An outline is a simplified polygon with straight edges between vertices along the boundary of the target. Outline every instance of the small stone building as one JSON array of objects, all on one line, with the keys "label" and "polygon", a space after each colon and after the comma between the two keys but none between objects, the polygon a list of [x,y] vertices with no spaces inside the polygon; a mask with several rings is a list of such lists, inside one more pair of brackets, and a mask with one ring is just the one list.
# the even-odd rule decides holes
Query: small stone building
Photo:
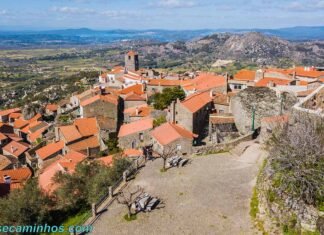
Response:
[{"label": "small stone building", "polygon": [[163,153],[164,149],[167,148],[174,149],[175,154],[187,155],[192,153],[192,148],[194,139],[198,137],[198,136],[187,130],[178,124],[174,124],[169,122],[164,124],[154,129],[151,133],[153,140],[153,150],[159,153]]},{"label": "small stone building", "polygon": [[122,125],[119,131],[118,138],[119,147],[123,149],[137,149],[151,144],[151,139],[150,132],[153,128],[153,119],[151,118],[146,118],[148,119],[144,119],[127,124]]}]

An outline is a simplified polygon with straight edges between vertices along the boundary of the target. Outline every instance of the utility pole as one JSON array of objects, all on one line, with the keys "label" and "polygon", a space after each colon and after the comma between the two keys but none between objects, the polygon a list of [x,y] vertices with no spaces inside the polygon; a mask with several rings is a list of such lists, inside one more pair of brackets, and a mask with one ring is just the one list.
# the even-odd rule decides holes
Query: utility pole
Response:
[{"label": "utility pole", "polygon": [[252,107],[252,125],[251,129],[254,133],[255,127],[255,111],[256,109],[254,104]]}]

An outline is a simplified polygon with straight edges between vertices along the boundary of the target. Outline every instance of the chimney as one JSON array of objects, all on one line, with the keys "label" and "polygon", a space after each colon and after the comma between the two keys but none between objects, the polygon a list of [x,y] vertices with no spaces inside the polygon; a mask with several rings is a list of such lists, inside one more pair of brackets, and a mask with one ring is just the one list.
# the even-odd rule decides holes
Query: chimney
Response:
[{"label": "chimney", "polygon": [[293,74],[293,80],[296,80],[296,71],[294,71]]},{"label": "chimney", "polygon": [[210,98],[213,98],[214,96],[214,90],[212,90],[214,89],[210,90]]},{"label": "chimney", "polygon": [[11,152],[14,153],[15,151],[14,145],[13,147],[11,144],[10,148],[11,146]]},{"label": "chimney", "polygon": [[4,181],[4,183],[7,184],[11,184],[11,177],[7,175],[4,175],[4,179],[3,177]]},{"label": "chimney", "polygon": [[140,115],[139,114],[139,110],[137,106],[135,112],[136,116]]}]

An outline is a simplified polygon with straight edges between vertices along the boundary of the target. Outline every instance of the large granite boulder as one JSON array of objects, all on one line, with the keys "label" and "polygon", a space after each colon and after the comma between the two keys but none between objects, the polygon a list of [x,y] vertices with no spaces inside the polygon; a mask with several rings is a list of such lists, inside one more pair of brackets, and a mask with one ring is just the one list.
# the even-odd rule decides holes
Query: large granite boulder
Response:
[{"label": "large granite boulder", "polygon": [[277,95],[275,91],[269,88],[265,87],[250,87],[236,94],[231,101],[231,106],[232,112],[234,116],[237,128],[242,134],[246,134],[251,131],[252,125],[252,119],[253,107],[255,110],[255,116],[254,127],[258,129],[261,125],[261,119],[265,117],[280,115],[281,113],[281,105],[282,107],[282,113],[284,114],[290,111],[293,105],[297,102],[297,98],[292,94],[286,92],[281,95]]}]

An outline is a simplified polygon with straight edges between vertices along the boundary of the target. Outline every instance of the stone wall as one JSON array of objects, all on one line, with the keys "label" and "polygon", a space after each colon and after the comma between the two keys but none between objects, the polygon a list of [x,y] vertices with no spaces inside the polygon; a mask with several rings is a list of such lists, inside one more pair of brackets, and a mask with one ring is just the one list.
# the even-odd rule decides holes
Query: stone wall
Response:
[{"label": "stone wall", "polygon": [[193,152],[197,155],[203,155],[215,153],[223,151],[228,151],[232,149],[238,145],[242,142],[249,141],[253,139],[254,138],[254,134],[255,133],[251,132],[250,133],[228,142],[218,144],[214,144],[202,146],[193,147]]},{"label": "stone wall", "polygon": [[[265,170],[259,177],[257,185],[258,198],[259,204],[259,212],[257,216],[257,220],[262,221],[264,225],[265,230],[271,232],[271,234],[277,234],[282,232],[283,226],[293,226],[304,231],[310,231],[314,232],[318,229],[320,216],[324,217],[323,213],[321,214],[317,209],[310,205],[305,204],[302,200],[298,200],[283,192],[278,192],[272,187],[273,183],[269,179],[266,173],[271,174],[271,170]],[[281,226],[277,227],[279,223]]]},{"label": "stone wall", "polygon": [[[152,142],[151,136],[150,133],[150,129],[147,130],[122,137],[121,136],[118,140],[118,144],[120,148],[125,149],[138,148],[146,146],[151,144]],[[140,133],[143,133],[143,141],[140,140]],[[132,146],[132,143],[136,144],[134,145],[136,146]]]}]

